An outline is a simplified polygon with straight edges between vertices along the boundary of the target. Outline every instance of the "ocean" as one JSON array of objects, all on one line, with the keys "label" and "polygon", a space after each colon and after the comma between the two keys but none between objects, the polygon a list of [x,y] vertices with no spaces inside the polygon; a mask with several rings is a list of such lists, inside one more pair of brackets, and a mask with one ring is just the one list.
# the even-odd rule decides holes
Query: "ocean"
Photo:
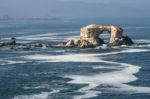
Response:
[{"label": "ocean", "polygon": [[[33,44],[37,42],[40,42],[45,45],[44,47],[31,50],[17,50],[5,48],[0,48],[0,99],[150,99],[150,24],[139,23],[139,24],[128,21],[126,22],[102,22],[97,20],[95,21],[83,21],[83,22],[74,20],[74,21],[32,20],[8,20],[2,21],[1,19],[0,24],[0,42],[7,41],[12,37],[16,37],[18,43],[29,44]],[[79,37],[80,28],[91,23],[109,25],[113,24],[121,26],[124,30],[124,34],[132,38],[135,44],[131,46],[126,46],[110,48],[106,47],[105,45],[101,47],[80,49],[81,48],[46,48],[45,46],[48,44],[55,44],[71,39],[78,39]],[[108,33],[103,33],[102,36],[105,40],[107,42],[109,36]]]}]

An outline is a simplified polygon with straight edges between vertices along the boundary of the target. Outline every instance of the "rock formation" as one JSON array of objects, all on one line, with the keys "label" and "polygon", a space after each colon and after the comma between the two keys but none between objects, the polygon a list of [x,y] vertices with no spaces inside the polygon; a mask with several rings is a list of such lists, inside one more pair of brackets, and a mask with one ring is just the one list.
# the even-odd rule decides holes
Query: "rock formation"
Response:
[{"label": "rock formation", "polygon": [[37,42],[34,46],[36,48],[40,48],[44,46],[41,44],[41,43]]},{"label": "rock formation", "polygon": [[80,41],[82,42],[84,40],[90,43],[94,46],[100,45],[104,43],[105,42],[99,42],[103,39],[100,38],[100,34],[101,34],[105,31],[107,31],[109,33],[110,37],[109,44],[114,45],[116,45],[116,42],[115,41],[120,38],[122,37],[123,29],[119,27],[115,26],[104,26],[92,24],[93,25],[89,25],[85,27],[81,28],[80,33]]},{"label": "rock formation", "polygon": [[16,45],[16,38],[12,37],[9,41],[1,43],[0,46],[0,47],[12,45]]},{"label": "rock formation", "polygon": [[[110,40],[109,38],[109,41],[108,46],[111,47],[115,46],[128,45],[132,45],[133,43],[133,42],[128,36],[124,36],[123,33],[123,29],[117,26],[106,26],[100,25],[93,24],[86,26],[82,28],[81,27],[80,34],[80,38],[77,40],[72,40],[66,41],[61,44],[55,45],[51,45],[48,47],[59,48],[72,48],[76,47],[85,48],[92,48],[98,46],[100,46],[105,43],[103,39],[101,38],[101,34],[105,32],[104,31],[108,32]],[[22,46],[22,44],[20,44],[16,43],[16,38],[12,37],[9,41],[1,43],[0,44],[0,48],[2,47],[9,46],[13,49],[30,49],[33,47],[31,46],[27,46],[28,44]],[[35,45],[34,43],[34,48],[41,48],[44,46],[40,43],[38,41]]]},{"label": "rock formation", "polygon": [[72,40],[69,41],[65,43],[65,46],[78,46],[83,48],[88,47],[94,47],[99,46],[105,43],[104,42],[103,40],[102,40],[100,35],[105,31],[107,31],[108,32],[110,36],[109,43],[108,45],[111,47],[113,46],[128,45],[132,45],[133,43],[131,39],[127,36],[123,36],[123,29],[117,26],[105,26],[93,24],[92,24],[90,25],[89,25],[85,27],[81,28],[80,33],[80,39],[76,41]]}]

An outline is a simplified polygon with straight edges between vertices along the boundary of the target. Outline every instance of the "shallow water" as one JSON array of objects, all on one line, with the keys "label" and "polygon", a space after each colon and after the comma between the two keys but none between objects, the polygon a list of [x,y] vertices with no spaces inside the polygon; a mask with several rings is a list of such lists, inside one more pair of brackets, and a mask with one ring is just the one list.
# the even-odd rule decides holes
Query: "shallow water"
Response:
[{"label": "shallow water", "polygon": [[[103,48],[99,47],[91,49],[81,49],[77,48],[73,49],[69,49],[45,48],[26,51],[4,50],[0,50],[0,99],[86,99],[114,99],[130,99],[128,98],[137,99],[150,99],[150,71],[149,73],[150,55],[150,26],[140,25],[142,26],[126,25],[122,25],[125,30],[125,34],[129,35],[133,39],[136,44],[130,47],[126,46],[119,48],[107,48],[104,44]],[[1,41],[7,40],[13,36],[17,38],[17,42],[26,43],[33,43],[39,41],[45,44],[56,42],[61,42],[65,40],[78,38],[79,34],[79,28],[83,24],[75,25],[71,25],[68,23],[62,23],[58,25],[58,23],[53,23],[45,21],[6,21],[1,23],[0,24],[0,37]],[[143,45],[135,45],[138,43],[147,43]],[[106,39],[108,39],[107,35],[103,34]]]}]

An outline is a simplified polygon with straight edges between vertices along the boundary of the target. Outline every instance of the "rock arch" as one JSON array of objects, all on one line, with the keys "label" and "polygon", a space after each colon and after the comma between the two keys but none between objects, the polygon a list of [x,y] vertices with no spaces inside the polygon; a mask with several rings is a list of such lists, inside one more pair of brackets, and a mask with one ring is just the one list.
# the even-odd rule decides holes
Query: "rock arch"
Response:
[{"label": "rock arch", "polygon": [[117,26],[112,26],[114,25],[110,26],[105,26],[93,24],[87,26],[82,28],[81,27],[80,34],[80,41],[83,42],[81,41],[86,41],[96,46],[96,45],[100,43],[99,40],[101,39],[100,36],[104,31],[107,31],[109,34],[110,35],[109,44],[115,45],[116,41],[117,40],[118,40],[123,37],[123,29]]},{"label": "rock arch", "polygon": [[71,40],[64,42],[62,46],[55,46],[58,47],[79,47],[83,48],[92,47],[100,46],[100,45],[104,44],[104,42],[100,35],[106,31],[108,32],[110,36],[108,46],[113,46],[128,45],[132,45],[133,43],[133,41],[127,36],[123,36],[123,29],[120,27],[112,25],[111,26],[107,26],[92,24],[87,26],[86,26],[80,29],[80,39],[78,40]]}]

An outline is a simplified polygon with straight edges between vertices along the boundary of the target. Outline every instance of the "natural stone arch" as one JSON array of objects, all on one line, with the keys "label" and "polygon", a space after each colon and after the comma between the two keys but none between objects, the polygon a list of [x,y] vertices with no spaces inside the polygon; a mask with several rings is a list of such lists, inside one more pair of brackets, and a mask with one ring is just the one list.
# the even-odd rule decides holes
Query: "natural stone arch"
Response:
[{"label": "natural stone arch", "polygon": [[80,33],[80,41],[83,42],[81,41],[86,41],[90,43],[91,44],[96,45],[100,43],[98,40],[100,39],[100,34],[101,34],[105,31],[107,31],[109,34],[110,35],[109,44],[113,44],[113,46],[116,42],[116,40],[120,39],[123,35],[123,29],[119,27],[115,26],[111,25],[113,26],[105,26],[93,24],[92,24],[90,25],[89,25],[85,27],[81,28]]},{"label": "natural stone arch", "polygon": [[123,29],[117,26],[112,26],[114,25],[109,26],[105,26],[101,25],[92,24],[87,26],[86,26],[80,29],[80,39],[78,40],[71,40],[63,42],[63,44],[62,45],[54,46],[52,47],[61,47],[59,48],[64,47],[62,48],[67,47],[67,48],[74,47],[79,47],[84,48],[91,47],[102,46],[100,45],[104,44],[104,42],[100,35],[106,31],[108,32],[110,36],[108,46],[112,47],[113,46],[128,45],[132,45],[133,43],[133,41],[127,36],[123,36]]}]

